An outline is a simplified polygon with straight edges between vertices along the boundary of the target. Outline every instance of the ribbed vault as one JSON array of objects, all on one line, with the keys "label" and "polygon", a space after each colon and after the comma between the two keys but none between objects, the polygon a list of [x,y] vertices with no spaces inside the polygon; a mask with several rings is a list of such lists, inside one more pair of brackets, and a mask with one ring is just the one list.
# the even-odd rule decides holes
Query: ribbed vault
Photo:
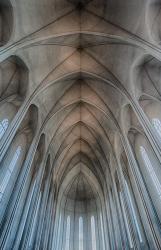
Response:
[{"label": "ribbed vault", "polygon": [[[0,140],[0,157],[2,172],[0,178],[1,182],[5,175],[5,167],[12,158],[12,154],[19,144],[24,151],[22,158],[20,159],[8,192],[0,204],[0,235],[0,249],[36,249],[73,250],[142,249],[161,249],[160,224],[161,212],[154,186],[148,187],[149,178],[139,151],[140,147],[144,156],[146,147],[156,169],[157,176],[161,177],[160,169],[161,159],[161,141],[156,130],[156,118],[161,119],[160,111],[161,91],[160,73],[161,63],[160,32],[160,1],[156,0],[142,1],[134,0],[27,0],[0,1],[0,20],[6,24],[6,32],[0,27],[0,39],[2,46],[0,50],[0,123],[7,117],[2,129],[6,132]],[[80,218],[84,220],[85,236],[83,249],[79,247],[78,226]],[[97,229],[95,233],[97,243],[96,248],[92,244],[90,224],[92,220],[94,215]],[[68,239],[65,228],[69,228],[69,215],[70,219],[71,244],[67,249]],[[19,215],[16,223],[13,219],[19,209]],[[34,218],[44,218],[39,222],[35,222]],[[40,227],[36,235],[35,226]],[[3,197],[3,186],[0,190]]]}]

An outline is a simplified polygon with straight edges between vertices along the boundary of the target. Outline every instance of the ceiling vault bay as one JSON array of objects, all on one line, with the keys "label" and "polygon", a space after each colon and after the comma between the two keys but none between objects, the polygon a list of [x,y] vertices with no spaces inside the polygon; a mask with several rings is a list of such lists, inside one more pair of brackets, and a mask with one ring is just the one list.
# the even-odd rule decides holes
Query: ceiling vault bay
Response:
[{"label": "ceiling vault bay", "polygon": [[[160,30],[156,7],[158,1],[138,1],[103,0],[62,0],[58,1],[54,0],[11,0],[11,4],[13,9],[11,25],[8,35],[8,40],[0,49],[0,61],[3,69],[7,63],[16,64],[16,67],[1,94],[1,103],[5,103],[3,93],[8,100],[12,99],[10,88],[18,68],[24,61],[25,67],[21,65],[21,76],[24,69],[28,72],[28,80],[21,85],[17,87],[17,93],[25,93],[24,98],[16,99],[17,114],[13,117],[11,125],[0,142],[0,160],[2,161],[12,140],[16,134],[16,130],[24,119],[24,128],[28,122],[31,126],[31,121],[26,118],[27,110],[36,119],[33,106],[38,108],[37,129],[32,125],[35,135],[35,145],[43,152],[41,144],[44,139],[40,136],[45,135],[45,148],[44,161],[49,162],[47,156],[50,155],[50,163],[49,172],[53,182],[55,199],[59,205],[66,204],[68,199],[77,201],[88,200],[100,200],[106,207],[104,198],[108,193],[108,199],[112,199],[110,192],[116,192],[116,188],[121,189],[124,185],[121,180],[124,174],[129,175],[135,166],[132,151],[135,145],[130,148],[130,143],[133,139],[133,134],[139,133],[146,135],[160,164],[161,160],[161,143],[152,128],[144,109],[145,104],[153,100],[160,104],[161,85],[159,79],[159,75],[161,57],[160,40]],[[148,250],[151,243],[157,250],[161,245],[161,240],[155,224],[150,233],[156,237],[152,244],[149,236],[143,236]],[[105,242],[107,249],[123,249],[123,240],[120,246],[116,245],[110,239]],[[10,245],[9,241],[5,244],[6,231],[1,236],[0,242],[1,250]],[[136,239],[130,239],[127,249],[132,244],[135,249],[141,249]],[[121,160],[130,165],[129,170],[121,165]],[[22,249],[30,249],[25,247],[25,239],[21,244]],[[145,206],[144,196],[137,198],[142,201]],[[2,229],[5,225],[4,217],[2,217]],[[146,212],[141,218],[148,216],[150,212]],[[15,240],[15,246],[19,246],[19,241]],[[161,212],[156,209],[159,217]],[[112,220],[107,218],[108,223]],[[112,187],[115,181],[116,186]]]}]

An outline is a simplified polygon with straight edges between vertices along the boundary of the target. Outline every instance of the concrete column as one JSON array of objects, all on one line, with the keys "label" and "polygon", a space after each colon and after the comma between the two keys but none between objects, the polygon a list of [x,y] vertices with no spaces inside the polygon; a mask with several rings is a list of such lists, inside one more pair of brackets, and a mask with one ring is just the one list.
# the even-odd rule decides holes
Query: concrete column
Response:
[{"label": "concrete column", "polygon": [[42,193],[40,192],[38,196],[38,201],[36,205],[35,212],[33,218],[33,222],[30,235],[28,241],[28,249],[31,249],[32,250],[33,248],[34,243],[37,231],[38,221],[39,217],[40,205],[41,205]]},{"label": "concrete column", "polygon": [[[121,190],[119,191],[122,192],[122,200],[125,211],[127,222],[128,222],[129,232],[126,233],[130,233],[131,237],[130,235],[132,241],[132,245],[136,247],[136,248],[139,247],[140,243],[140,242],[137,241],[137,234],[134,221],[133,222],[132,212],[130,210],[128,198],[127,194],[125,190],[126,190],[125,184],[124,177],[122,170],[122,168],[119,161],[118,162],[118,174],[120,186]],[[112,181],[114,181],[113,185],[116,186],[115,180]]]},{"label": "concrete column", "polygon": [[111,211],[110,207],[109,196],[108,191],[109,193],[109,189],[108,188],[105,199],[106,211],[107,217],[108,223],[107,221],[109,235],[110,249],[114,249],[114,233],[112,223]]},{"label": "concrete column", "polygon": [[[103,224],[104,237],[105,243],[105,249],[108,249],[106,250],[110,249],[110,243],[109,232],[109,228],[107,215],[106,206],[105,197],[104,198],[104,202],[101,208]],[[105,196],[105,194],[103,195]]]},{"label": "concrete column", "polygon": [[[0,223],[4,223],[3,233],[2,234],[0,240],[0,247],[2,247],[2,250],[6,245],[9,246],[13,246],[13,243],[14,237],[11,238],[10,232],[12,231],[12,234],[16,235],[16,231],[21,216],[27,195],[30,184],[31,178],[31,173],[32,169],[31,168],[35,153],[36,152],[39,140],[39,136],[34,136],[37,138],[34,138],[33,142],[30,147],[26,160],[24,164],[23,170],[21,173],[19,181],[16,186],[15,192],[14,193],[14,197],[11,202],[9,211],[5,211],[7,212],[7,220],[3,217]],[[14,219],[16,215],[17,220],[14,220]]]},{"label": "concrete column", "polygon": [[117,248],[116,237],[117,237],[115,232],[114,225],[115,221],[114,223],[114,217],[117,215],[114,214],[112,200],[111,193],[110,189],[109,191],[108,195],[109,193],[108,199],[109,197],[109,202],[108,200],[109,204],[110,211],[111,217],[111,229],[113,233],[113,248],[111,249],[116,249]]},{"label": "concrete column", "polygon": [[138,206],[140,213],[141,216],[143,220],[144,229],[145,229],[147,235],[147,239],[151,248],[157,249],[161,248],[161,240],[159,230],[155,221],[155,216],[152,204],[148,194],[144,183],[142,179],[142,177],[139,171],[139,167],[138,166],[129,142],[126,136],[122,136],[122,140],[125,152],[126,152],[127,158],[129,163],[129,167],[134,178],[137,193],[136,198],[138,202]]},{"label": "concrete column", "polygon": [[51,181],[51,176],[52,178],[51,174],[48,179],[45,181],[45,185],[43,194],[41,207],[40,214],[40,219],[38,227],[37,235],[35,245],[35,250],[41,248],[41,244],[43,240],[44,240],[42,236],[43,226],[45,218],[45,215],[47,207],[47,202],[49,197],[49,193]]},{"label": "concrete column", "polygon": [[51,217],[50,224],[49,236],[48,245],[48,249],[56,250],[54,249],[56,248],[52,248],[53,241],[54,237],[54,228],[56,220],[56,205],[55,194],[54,190],[55,192],[53,185],[52,186],[52,198],[53,196],[52,203]]},{"label": "concrete column", "polygon": [[27,219],[29,214],[29,210],[31,205],[33,196],[35,189],[36,180],[34,178],[30,187],[30,188],[27,199],[25,205],[24,212],[23,212],[20,224],[18,230],[16,237],[16,240],[14,246],[13,250],[14,249],[17,250],[21,241],[22,235],[25,229]]},{"label": "concrete column", "polygon": [[50,231],[51,227],[50,227],[52,219],[53,207],[54,203],[53,202],[54,197],[53,194],[53,190],[51,187],[50,193],[49,202],[47,206],[47,216],[45,218],[46,224],[46,228],[44,230],[45,237],[44,238],[43,249],[48,249],[48,244]]},{"label": "concrete column", "polygon": [[138,118],[139,121],[142,126],[147,137],[153,149],[156,154],[157,157],[161,164],[161,142],[158,137],[156,132],[149,120],[147,116],[141,107],[139,103],[135,101],[133,105],[133,109],[135,113]]},{"label": "concrete column", "polygon": [[[23,238],[23,247],[28,247],[31,241],[30,239],[33,238],[32,233],[34,233],[36,232],[32,230],[32,228],[35,223],[35,218],[37,211],[37,207],[41,205],[39,205],[39,199],[40,193],[42,197],[42,194],[41,189],[40,189],[42,181],[43,176],[45,169],[47,158],[47,154],[46,154],[39,168],[39,172],[38,170],[36,180],[36,185],[34,194],[31,206],[30,207],[30,213],[28,217],[28,219],[25,226],[25,234]],[[42,201],[42,198],[41,199]]]},{"label": "concrete column", "polygon": [[123,216],[121,208],[121,204],[120,203],[118,194],[115,181],[114,180],[113,178],[113,184],[114,194],[116,205],[118,219],[119,223],[120,235],[119,234],[120,240],[120,247],[124,248],[124,249],[128,248],[127,239],[128,241],[127,237],[127,233],[125,229],[125,225],[123,220]]},{"label": "concrete column", "polygon": [[28,111],[29,105],[30,107],[30,102],[25,101],[19,109],[19,110],[12,121],[3,137],[0,142],[0,162],[1,162],[11,143],[18,130],[19,127],[25,116]]}]

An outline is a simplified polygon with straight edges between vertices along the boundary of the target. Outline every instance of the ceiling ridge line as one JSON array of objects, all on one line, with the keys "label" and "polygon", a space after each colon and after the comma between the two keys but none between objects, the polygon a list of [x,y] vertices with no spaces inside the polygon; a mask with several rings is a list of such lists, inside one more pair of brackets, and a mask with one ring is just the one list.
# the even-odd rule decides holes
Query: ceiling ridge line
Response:
[{"label": "ceiling ridge line", "polygon": [[69,15],[70,14],[76,10],[74,9],[73,9],[69,11],[63,15],[52,21],[39,29],[35,30],[37,31],[32,32],[26,36],[25,36],[17,41],[4,48],[1,49],[0,47],[0,54],[6,53],[7,51],[15,47],[17,46],[15,45],[21,44],[21,42],[25,41],[27,38],[42,30],[56,22],[62,18],[64,18],[64,17]]}]

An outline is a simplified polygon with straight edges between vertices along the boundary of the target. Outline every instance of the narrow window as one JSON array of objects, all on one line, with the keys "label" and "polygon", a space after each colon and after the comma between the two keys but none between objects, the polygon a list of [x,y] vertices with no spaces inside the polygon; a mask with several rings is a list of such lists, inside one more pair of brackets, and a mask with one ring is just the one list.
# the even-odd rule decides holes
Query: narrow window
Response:
[{"label": "narrow window", "polygon": [[144,241],[142,239],[142,238],[139,226],[137,219],[137,218],[133,204],[131,197],[130,191],[127,183],[125,179],[125,184],[126,188],[129,201],[130,206],[134,220],[136,227],[140,242]]},{"label": "narrow window", "polygon": [[0,140],[2,138],[4,134],[7,129],[8,125],[9,124],[8,119],[5,119],[1,121],[0,124]]},{"label": "narrow window", "polygon": [[159,119],[155,118],[153,118],[152,121],[152,123],[157,132],[160,137],[161,137],[161,121]]},{"label": "narrow window", "polygon": [[102,241],[103,250],[105,250],[105,242],[104,235],[103,222],[102,214],[100,212],[100,217],[101,227]]},{"label": "narrow window", "polygon": [[157,176],[154,171],[151,163],[147,153],[145,149],[143,149],[145,148],[141,146],[140,149],[141,154],[146,166],[150,176],[151,176],[151,178],[153,182],[160,197],[161,197],[161,186]]},{"label": "narrow window", "polygon": [[21,152],[21,147],[19,147],[21,146],[17,147],[16,152],[15,152],[11,161],[7,169],[4,177],[0,185],[0,199],[1,201],[4,192],[11,176],[12,172],[13,172],[14,168],[15,167]]},{"label": "narrow window", "polygon": [[79,250],[83,250],[83,219],[81,216],[79,219]]},{"label": "narrow window", "polygon": [[68,216],[67,219],[66,232],[66,239],[65,250],[70,250],[70,216]]},{"label": "narrow window", "polygon": [[91,218],[91,227],[92,241],[92,250],[96,250],[96,232],[95,223],[95,219],[93,215]]}]

